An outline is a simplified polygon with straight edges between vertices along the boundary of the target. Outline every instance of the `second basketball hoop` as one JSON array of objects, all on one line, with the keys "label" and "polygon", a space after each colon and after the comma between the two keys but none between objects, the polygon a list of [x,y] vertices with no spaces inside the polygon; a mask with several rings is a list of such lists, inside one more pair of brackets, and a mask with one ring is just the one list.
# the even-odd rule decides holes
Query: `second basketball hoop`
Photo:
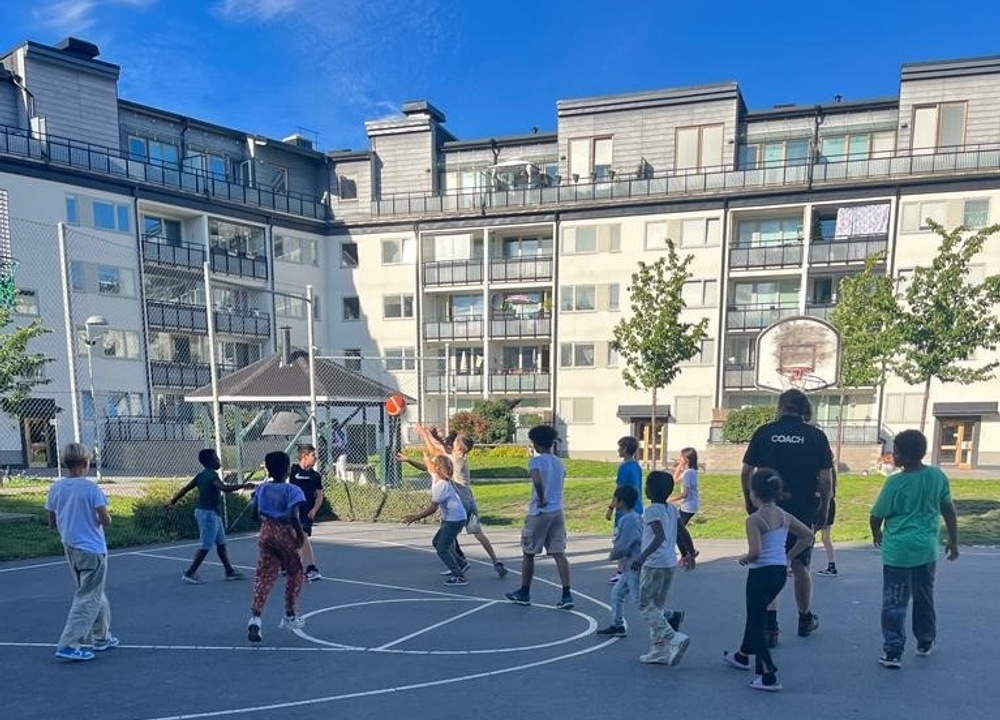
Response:
[{"label": "second basketball hoop", "polygon": [[805,392],[814,392],[836,385],[839,379],[840,361],[840,336],[832,325],[815,317],[797,316],[778,321],[761,332],[756,341],[755,383],[758,388],[779,392],[795,387]]}]

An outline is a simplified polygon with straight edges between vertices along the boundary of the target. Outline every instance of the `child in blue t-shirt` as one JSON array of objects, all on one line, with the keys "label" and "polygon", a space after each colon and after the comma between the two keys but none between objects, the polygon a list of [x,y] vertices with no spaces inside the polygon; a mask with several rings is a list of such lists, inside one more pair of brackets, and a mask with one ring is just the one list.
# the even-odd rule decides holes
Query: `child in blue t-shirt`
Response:
[{"label": "child in blue t-shirt", "polygon": [[[638,440],[632,436],[624,436],[618,442],[618,454],[622,461],[618,468],[616,480],[616,489],[625,486],[634,487],[639,497],[634,511],[641,516],[643,512],[642,497],[642,469],[639,463],[635,458],[639,445]],[[626,514],[616,509],[617,502],[613,494],[607,509],[605,517],[610,521],[614,513],[614,528],[617,528],[622,516]],[[622,565],[619,561],[615,575],[608,581],[613,584],[619,581],[623,570]]]}]

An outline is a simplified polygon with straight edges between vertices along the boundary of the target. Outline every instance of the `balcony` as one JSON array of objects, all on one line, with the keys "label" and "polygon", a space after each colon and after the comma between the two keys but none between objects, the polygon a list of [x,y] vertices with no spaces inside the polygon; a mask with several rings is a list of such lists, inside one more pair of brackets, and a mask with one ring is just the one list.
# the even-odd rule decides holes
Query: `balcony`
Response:
[{"label": "balcony", "polygon": [[190,333],[203,334],[207,332],[207,310],[202,306],[185,304],[154,300],[148,300],[147,305],[147,321],[151,328],[170,330],[178,330]]},{"label": "balcony", "polygon": [[550,255],[539,257],[519,257],[491,260],[489,264],[489,277],[492,282],[550,282],[553,277],[553,259]]},{"label": "balcony", "polygon": [[452,320],[432,320],[424,322],[424,338],[429,341],[468,340],[482,340],[484,333],[484,326],[483,317],[478,315],[456,317]]},{"label": "balcony", "polygon": [[784,307],[768,305],[745,305],[737,307],[728,307],[726,315],[726,329],[733,331],[754,331],[761,330],[782,319],[799,315],[798,307]]},{"label": "balcony", "polygon": [[44,165],[62,166],[101,176],[111,176],[122,180],[159,188],[165,188],[194,197],[255,207],[265,210],[323,221],[328,219],[327,205],[312,197],[293,193],[277,193],[268,189],[251,187],[180,168],[174,168],[158,163],[148,163],[133,159],[119,149],[100,146],[48,134],[41,138],[33,136],[29,131],[0,125],[0,155],[12,156]]},{"label": "balcony", "polygon": [[171,388],[194,389],[206,386],[212,382],[210,365],[206,363],[179,363],[167,361],[152,361],[150,365],[151,383],[154,387]]},{"label": "balcony", "polygon": [[812,303],[806,305],[806,315],[830,322],[831,315],[835,305],[828,303]]},{"label": "balcony", "polygon": [[729,265],[731,270],[769,269],[791,267],[801,267],[803,254],[803,245],[801,239],[776,245],[772,245],[748,247],[732,247],[729,252]]},{"label": "balcony", "polygon": [[267,338],[271,335],[270,316],[257,310],[243,311],[217,309],[214,316],[216,333]]},{"label": "balcony", "polygon": [[723,388],[736,390],[753,388],[756,386],[755,379],[755,367],[751,364],[728,364],[724,366]]},{"label": "balcony", "polygon": [[864,263],[870,256],[888,251],[888,234],[873,235],[829,238],[812,240],[809,250],[809,262],[813,265],[824,265],[828,266],[841,264]]},{"label": "balcony", "polygon": [[490,374],[490,392],[497,393],[519,395],[547,393],[551,390],[551,376],[549,372],[544,370],[539,372],[512,370],[507,370],[500,374]]},{"label": "balcony", "polygon": [[183,243],[177,244],[169,244],[165,239],[154,236],[143,236],[142,247],[144,261],[155,264],[177,268],[185,268],[195,271],[201,272],[206,258],[206,252],[203,246]]},{"label": "balcony", "polygon": [[219,248],[212,248],[210,255],[211,267],[212,272],[256,280],[266,281],[268,277],[268,265],[266,257],[248,253],[244,254],[236,253]]},{"label": "balcony", "polygon": [[490,336],[494,338],[524,338],[549,337],[552,329],[551,315],[546,312],[536,317],[519,317],[502,313],[496,313],[491,316],[490,325]]},{"label": "balcony", "polygon": [[483,379],[481,374],[451,374],[449,375],[425,375],[425,390],[430,393],[443,394],[447,392],[456,394],[465,393],[483,393]]},{"label": "balcony", "polygon": [[468,259],[467,260],[431,261],[423,263],[423,281],[426,286],[443,285],[458,285],[477,284],[483,282],[483,264],[481,260]]}]

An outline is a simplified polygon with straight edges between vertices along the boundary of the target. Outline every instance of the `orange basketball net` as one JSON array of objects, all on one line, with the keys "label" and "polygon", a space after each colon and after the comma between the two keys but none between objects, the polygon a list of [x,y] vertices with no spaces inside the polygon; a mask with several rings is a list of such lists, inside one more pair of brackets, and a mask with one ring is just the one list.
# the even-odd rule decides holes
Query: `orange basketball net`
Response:
[{"label": "orange basketball net", "polygon": [[812,368],[808,366],[788,366],[784,367],[778,368],[778,373],[785,377],[793,384],[801,384],[804,379],[812,370]]}]

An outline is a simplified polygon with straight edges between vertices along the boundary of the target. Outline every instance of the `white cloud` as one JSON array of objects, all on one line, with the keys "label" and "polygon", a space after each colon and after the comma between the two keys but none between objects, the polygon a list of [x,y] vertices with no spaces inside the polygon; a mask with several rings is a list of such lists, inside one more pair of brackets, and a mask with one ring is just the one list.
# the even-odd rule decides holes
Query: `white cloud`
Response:
[{"label": "white cloud", "polygon": [[216,8],[218,14],[224,19],[239,22],[256,21],[265,22],[280,16],[290,14],[299,8],[301,0],[223,0]]},{"label": "white cloud", "polygon": [[141,9],[153,5],[158,0],[56,0],[52,2],[43,3],[31,12],[36,23],[51,31],[67,35],[79,34],[93,28],[98,22],[97,11],[103,8],[126,8]]}]

